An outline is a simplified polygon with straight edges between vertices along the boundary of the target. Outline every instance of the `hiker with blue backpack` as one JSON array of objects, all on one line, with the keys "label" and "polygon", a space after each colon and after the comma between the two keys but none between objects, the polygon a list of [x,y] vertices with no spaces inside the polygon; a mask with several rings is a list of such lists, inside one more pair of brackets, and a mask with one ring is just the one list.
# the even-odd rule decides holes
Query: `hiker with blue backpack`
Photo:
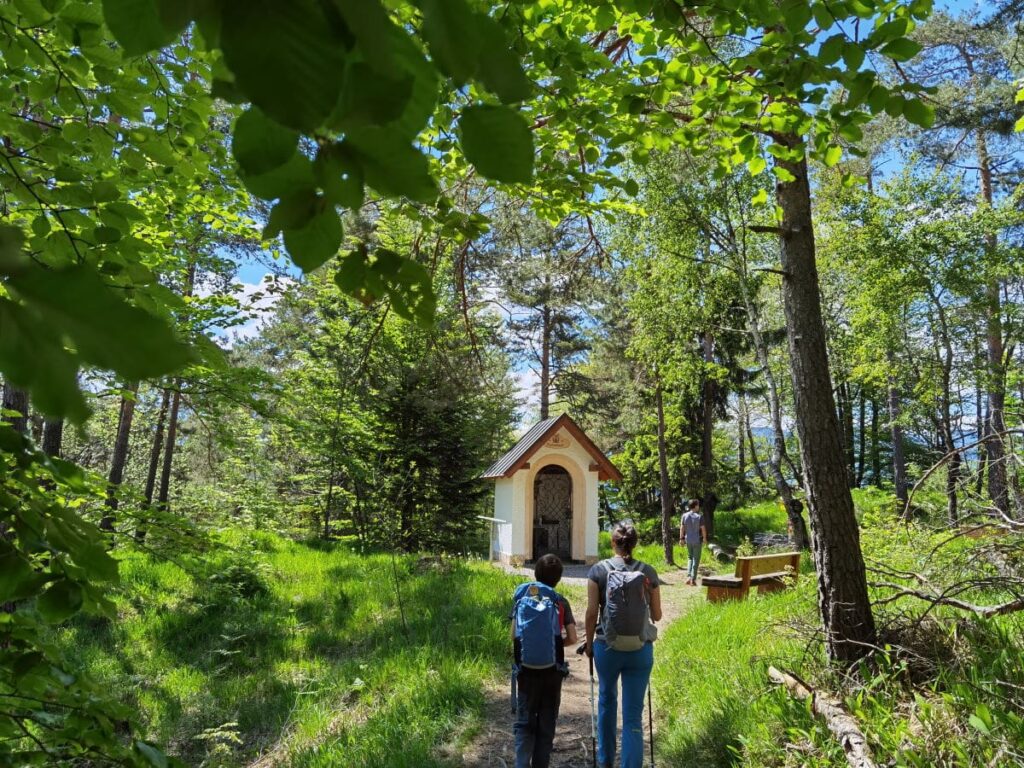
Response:
[{"label": "hiker with blue backpack", "polygon": [[512,631],[514,648],[513,687],[513,706],[516,716],[514,727],[516,757],[515,768],[548,768],[560,703],[562,681],[569,671],[564,656],[564,645],[577,642],[576,624],[569,603],[554,589],[560,580],[564,567],[556,555],[547,554],[538,559],[535,565],[535,581],[520,585],[513,594]]},{"label": "hiker with blue backpack", "polygon": [[657,629],[652,622],[660,621],[662,614],[658,575],[654,568],[631,557],[637,542],[637,532],[631,523],[619,523],[612,532],[612,544],[615,556],[595,564],[588,573],[588,603],[585,622],[587,655],[592,658],[597,670],[599,686],[597,724],[596,764],[601,768],[612,768],[616,755],[616,727],[620,679],[622,700],[621,768],[642,768],[644,745],[642,720],[644,701],[653,665],[653,643],[657,636]]}]

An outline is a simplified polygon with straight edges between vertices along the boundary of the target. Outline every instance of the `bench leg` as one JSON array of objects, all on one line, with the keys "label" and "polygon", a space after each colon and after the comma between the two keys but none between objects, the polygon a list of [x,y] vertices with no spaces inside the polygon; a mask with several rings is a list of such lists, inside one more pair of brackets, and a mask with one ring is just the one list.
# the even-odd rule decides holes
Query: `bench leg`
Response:
[{"label": "bench leg", "polygon": [[707,601],[712,603],[723,602],[731,600],[743,600],[742,590],[738,588],[733,588],[707,585]]},{"label": "bench leg", "polygon": [[762,583],[758,585],[758,594],[766,594],[784,590],[786,588],[786,584],[781,579]]}]

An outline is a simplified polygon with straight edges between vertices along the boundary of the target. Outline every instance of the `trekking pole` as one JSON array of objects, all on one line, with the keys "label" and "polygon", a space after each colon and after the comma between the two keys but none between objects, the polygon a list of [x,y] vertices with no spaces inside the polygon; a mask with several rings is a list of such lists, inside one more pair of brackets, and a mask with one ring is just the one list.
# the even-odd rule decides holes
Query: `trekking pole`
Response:
[{"label": "trekking pole", "polygon": [[511,710],[512,714],[516,714],[517,710],[517,672],[515,664],[513,664],[511,670]]},{"label": "trekking pole", "polygon": [[649,723],[650,746],[651,764],[651,768],[655,768],[655,758],[653,724],[653,712],[651,690],[650,684],[648,684],[648,701]]},{"label": "trekking pole", "polygon": [[[593,768],[597,768],[596,753],[596,715],[595,702],[594,679],[594,668],[593,655],[588,656],[589,662],[591,702],[592,728],[592,760]],[[587,646],[585,642],[577,648],[577,654],[585,653]]]}]

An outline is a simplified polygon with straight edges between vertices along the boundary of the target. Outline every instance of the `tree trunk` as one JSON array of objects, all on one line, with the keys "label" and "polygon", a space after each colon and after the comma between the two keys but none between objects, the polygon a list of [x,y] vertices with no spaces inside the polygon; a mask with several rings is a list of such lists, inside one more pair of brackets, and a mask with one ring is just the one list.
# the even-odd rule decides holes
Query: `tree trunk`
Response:
[{"label": "tree trunk", "polygon": [[[991,278],[986,287],[986,346],[988,369],[988,418],[991,437],[986,443],[988,458],[988,479],[989,495],[994,505],[1004,515],[1009,514],[1009,504],[1005,448],[1001,434],[1005,429],[1004,409],[1005,405],[1006,375],[1003,357],[1004,349],[1002,332],[1001,281],[997,278]],[[982,199],[987,208],[991,208],[993,200],[992,173],[985,131],[980,129],[977,133],[977,150]],[[994,232],[985,236],[986,249],[992,261],[996,258],[997,239]]]},{"label": "tree trunk", "polygon": [[[702,493],[701,510],[708,540],[714,537],[714,516],[718,498],[714,492],[715,476],[713,456],[714,401],[716,394],[716,385],[706,368],[704,374],[703,391],[702,395],[703,405],[702,431],[701,472]],[[714,337],[708,330],[702,337],[703,360],[709,366],[714,360]]]},{"label": "tree trunk", "polygon": [[14,430],[24,435],[28,433],[29,400],[27,391],[5,382],[3,390],[2,406],[4,410],[17,412],[21,416],[5,416],[4,420],[9,421]]},{"label": "tree trunk", "polygon": [[549,418],[550,398],[551,364],[552,310],[545,304],[542,315],[541,363],[540,382],[540,420],[545,420]]},{"label": "tree trunk", "polygon": [[176,443],[177,428],[180,404],[180,394],[181,380],[176,378],[168,414],[168,423],[157,503],[159,510],[167,513],[168,507],[171,474]]},{"label": "tree trunk", "polygon": [[855,467],[855,439],[853,427],[854,422],[853,415],[853,399],[850,384],[844,381],[840,385],[838,389],[841,400],[839,407],[843,443],[846,461],[848,483],[852,488],[854,485],[856,468]]},{"label": "tree trunk", "polygon": [[901,411],[901,402],[895,376],[892,372],[895,365],[895,354],[890,350],[887,354],[887,360],[890,367],[890,372],[888,376],[888,404],[892,450],[893,477],[895,494],[905,510],[907,499],[906,471],[903,438],[903,429],[899,422]]},{"label": "tree trunk", "polygon": [[877,397],[873,394],[871,401],[871,456],[873,479],[873,483],[877,488],[882,488],[881,459],[881,455],[879,435],[879,413]]},{"label": "tree trunk", "polygon": [[[859,532],[850,489],[846,480],[844,456],[832,392],[816,265],[811,201],[806,161],[778,161],[779,166],[794,176],[794,181],[776,184],[776,199],[783,216],[780,245],[783,276],[782,285],[796,417],[812,531],[812,547],[818,582],[818,599],[828,657],[838,661],[852,661],[864,656],[875,643],[876,633],[867,587],[865,568],[859,542]],[[775,136],[791,148],[801,144],[798,136]]]},{"label": "tree trunk", "polygon": [[850,768],[877,768],[868,741],[855,718],[846,712],[841,701],[837,698],[819,690],[814,690],[793,675],[769,666],[768,674],[770,681],[783,686],[796,698],[801,701],[809,701],[810,710],[824,719],[828,728],[836,738],[846,755],[846,762]]},{"label": "tree trunk", "polygon": [[111,460],[106,499],[106,511],[100,521],[99,527],[103,530],[110,532],[114,530],[115,515],[119,501],[118,497],[129,452],[130,436],[139,384],[137,382],[129,385],[121,398],[118,425]]},{"label": "tree trunk", "polygon": [[[159,466],[164,434],[164,428],[170,401],[170,392],[167,388],[162,393],[162,398],[150,453],[148,470],[144,492],[144,510],[147,511],[152,508],[153,497],[156,483],[157,470]],[[146,527],[141,523],[136,528],[135,537],[137,541],[144,542],[146,535]]]},{"label": "tree trunk", "polygon": [[665,559],[669,565],[674,565],[673,543],[674,543],[672,519],[674,507],[674,502],[668,470],[663,401],[663,390],[659,379],[655,390],[657,417],[657,436],[659,467],[662,522],[662,536]]},{"label": "tree trunk", "polygon": [[64,423],[63,419],[47,419],[44,423],[42,446],[43,451],[49,456],[57,458],[61,458],[61,449],[63,437],[63,431]]},{"label": "tree trunk", "polygon": [[744,414],[745,400],[741,396],[739,400],[739,412],[737,420],[737,468],[741,484],[745,484],[746,474],[746,457],[745,444],[746,442],[744,424],[746,419]]},{"label": "tree trunk", "polygon": [[[741,294],[747,314],[756,356],[761,366],[768,385],[768,402],[773,435],[773,446],[769,460],[769,469],[776,491],[779,495],[787,512],[790,539],[793,546],[802,550],[810,547],[810,541],[802,513],[802,504],[794,499],[792,490],[782,471],[783,461],[788,459],[785,440],[785,434],[782,426],[781,403],[777,382],[770,367],[767,346],[761,333],[759,313],[747,290],[745,263],[740,282]],[[752,454],[754,449],[753,435],[750,434]]]},{"label": "tree trunk", "polygon": [[[946,482],[947,504],[947,518],[950,526],[956,526],[959,521],[958,498],[958,490],[960,473],[961,457],[959,452],[953,451],[947,463],[947,478]],[[949,443],[949,451],[956,447]],[[952,436],[946,436],[948,440]]]},{"label": "tree trunk", "polygon": [[864,389],[863,385],[859,387],[858,402],[859,407],[858,426],[859,439],[858,446],[857,469],[854,486],[859,488],[862,485],[865,473],[866,443],[866,434],[865,430],[866,422],[866,406]]},{"label": "tree trunk", "polygon": [[[976,495],[980,497],[983,492],[987,466],[988,450],[986,445],[982,444],[978,450],[978,468],[975,483],[974,491]],[[980,409],[978,418],[981,419],[978,427],[979,439],[985,438],[989,433],[989,425],[987,413],[982,416]]]},{"label": "tree trunk", "polygon": [[752,464],[758,477],[763,483],[767,484],[768,480],[760,461],[757,451],[755,438],[750,425],[749,411],[745,407],[744,412],[744,427],[749,444],[750,455]]},{"label": "tree trunk", "polygon": [[940,429],[945,454],[951,454],[946,466],[947,470],[946,492],[947,496],[947,519],[951,527],[959,522],[958,496],[960,476],[961,456],[957,451],[953,428],[952,405],[953,382],[952,378],[955,355],[950,335],[945,308],[937,295],[931,293],[938,329],[936,340],[942,351],[938,354],[941,366]]}]

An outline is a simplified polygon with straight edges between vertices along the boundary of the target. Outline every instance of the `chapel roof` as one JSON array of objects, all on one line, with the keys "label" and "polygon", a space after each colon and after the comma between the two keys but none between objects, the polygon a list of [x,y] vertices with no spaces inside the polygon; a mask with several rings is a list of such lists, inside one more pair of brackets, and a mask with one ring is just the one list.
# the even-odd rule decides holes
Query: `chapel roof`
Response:
[{"label": "chapel roof", "polygon": [[621,473],[574,421],[566,413],[562,415],[540,421],[528,430],[509,451],[496,461],[480,477],[484,479],[496,479],[510,477],[527,463],[532,455],[543,446],[546,441],[560,429],[564,427],[591,456],[595,462],[601,480],[622,480]]}]

